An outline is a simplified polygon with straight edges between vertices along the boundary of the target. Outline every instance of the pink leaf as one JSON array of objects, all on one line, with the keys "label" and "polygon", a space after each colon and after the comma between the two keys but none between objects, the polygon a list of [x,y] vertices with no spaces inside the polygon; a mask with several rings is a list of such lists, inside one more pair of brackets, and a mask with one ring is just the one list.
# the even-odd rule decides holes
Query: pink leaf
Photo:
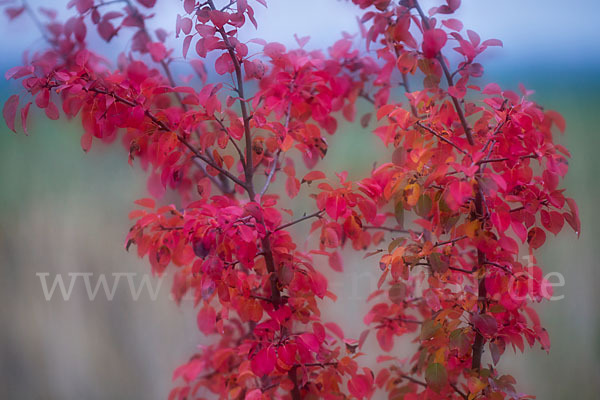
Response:
[{"label": "pink leaf", "polygon": [[315,335],[311,333],[304,333],[299,336],[299,338],[305,345],[308,349],[316,353],[319,351],[320,345],[319,341],[316,335]]},{"label": "pink leaf", "polygon": [[93,135],[92,136],[91,132],[86,131],[82,136],[80,140],[81,146],[84,152],[88,152],[91,148]]},{"label": "pink leaf", "polygon": [[424,32],[423,37],[422,49],[425,57],[430,58],[435,58],[439,52],[443,47],[446,44],[447,38],[446,32],[441,29],[429,29]]},{"label": "pink leaf", "polygon": [[535,227],[530,230],[529,231],[527,237],[527,241],[532,248],[536,249],[542,246],[544,243],[546,239],[546,234],[541,228]]},{"label": "pink leaf", "polygon": [[19,95],[11,95],[4,105],[3,110],[3,116],[7,125],[9,129],[16,133],[15,126],[15,119],[18,107],[19,101]]},{"label": "pink leaf", "polygon": [[274,347],[269,347],[261,350],[257,352],[257,353],[251,361],[251,366],[252,370],[257,376],[261,377],[270,374],[274,370],[276,362],[276,353]]},{"label": "pink leaf", "polygon": [[327,213],[331,218],[336,220],[340,217],[345,214],[347,208],[347,204],[345,198],[340,195],[333,195],[328,197],[326,203],[325,208]]},{"label": "pink leaf", "polygon": [[223,53],[215,62],[215,70],[219,75],[223,75],[229,72],[233,72],[234,68],[231,58],[228,53]]},{"label": "pink leaf", "polygon": [[498,329],[496,320],[493,316],[485,314],[474,314],[471,318],[471,322],[478,331],[485,336],[491,337],[491,336],[495,335]]},{"label": "pink leaf", "polygon": [[323,325],[328,329],[335,335],[339,338],[343,340],[344,339],[344,335],[343,331],[336,323],[332,322],[328,322]]},{"label": "pink leaf", "polygon": [[343,264],[342,260],[338,251],[335,251],[329,255],[329,264],[332,269],[338,272],[343,272]]},{"label": "pink leaf", "polygon": [[184,38],[183,45],[182,54],[184,58],[186,58],[193,36],[191,35],[189,35]]},{"label": "pink leaf", "polygon": [[223,12],[216,10],[212,10],[214,11],[210,11],[210,19],[217,28],[223,28],[223,27],[229,20],[229,15],[227,12]]},{"label": "pink leaf", "polygon": [[153,60],[153,61],[158,62],[163,61],[167,54],[167,52],[166,48],[163,43],[159,42],[148,42],[146,46]]},{"label": "pink leaf", "polygon": [[184,0],[184,2],[183,7],[187,14],[191,14],[194,12],[195,6],[195,0]]},{"label": "pink leaf", "polygon": [[451,18],[441,22],[443,25],[452,30],[459,31],[463,30],[463,26],[462,22],[457,19]]},{"label": "pink leaf", "polygon": [[498,39],[488,39],[481,43],[482,46],[496,46],[503,47],[503,42]]},{"label": "pink leaf", "polygon": [[216,313],[215,309],[211,306],[204,306],[198,313],[197,317],[197,321],[198,327],[200,331],[207,335],[213,333],[215,329],[216,321]]},{"label": "pink leaf", "polygon": [[25,7],[23,6],[21,7],[12,7],[5,9],[5,13],[6,13],[10,20],[12,20],[16,18],[20,15],[25,11]]},{"label": "pink leaf", "polygon": [[139,3],[148,8],[152,8],[156,4],[156,0],[137,0],[138,2]]},{"label": "pink leaf", "polygon": [[27,119],[30,107],[32,103],[30,101],[27,105],[22,108],[20,113],[21,115],[22,127],[24,131],[25,134],[28,135],[27,124]]},{"label": "pink leaf", "polygon": [[301,182],[302,183],[306,182],[310,183],[313,181],[317,180],[326,179],[326,175],[321,171],[319,171],[315,170],[308,173],[304,176]]},{"label": "pink leaf", "polygon": [[59,119],[59,111],[57,107],[54,102],[49,102],[48,106],[46,107],[45,112],[48,118],[52,120],[56,120]]},{"label": "pink leaf", "polygon": [[5,79],[8,80],[12,78],[13,79],[18,79],[24,76],[26,76],[32,74],[34,70],[34,66],[19,66],[9,69],[5,74]]}]

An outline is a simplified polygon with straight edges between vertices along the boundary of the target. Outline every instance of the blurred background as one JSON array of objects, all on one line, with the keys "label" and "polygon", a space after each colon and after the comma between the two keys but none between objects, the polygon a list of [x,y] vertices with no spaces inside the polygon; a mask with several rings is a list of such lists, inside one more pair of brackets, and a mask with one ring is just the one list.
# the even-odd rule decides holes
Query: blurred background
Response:
[{"label": "blurred background", "polygon": [[[111,302],[101,289],[95,301],[90,301],[81,280],[74,287],[69,301],[64,301],[58,292],[47,302],[38,273],[48,273],[48,287],[59,272],[69,285],[69,272],[93,273],[92,288],[102,272],[111,284],[115,278],[110,273],[127,273],[138,288],[150,266],[124,249],[124,239],[130,226],[127,215],[136,199],[146,196],[144,172],[128,166],[126,151],[120,146],[95,145],[89,155],[81,152],[78,124],[36,118],[33,111],[28,136],[12,133],[0,122],[0,358],[0,399],[162,399],[169,393],[172,370],[187,359],[198,344],[206,341],[195,327],[195,315],[189,303],[179,307],[168,297],[170,280],[153,278],[147,282],[161,291],[154,300],[145,290],[135,302],[123,276]],[[498,367],[517,376],[521,390],[544,399],[600,399],[600,298],[598,293],[600,217],[597,211],[600,169],[600,99],[600,38],[596,19],[600,12],[600,3],[593,0],[558,1],[508,0],[465,0],[458,18],[484,38],[498,38],[504,41],[504,48],[491,50],[481,59],[486,69],[482,82],[498,82],[505,88],[517,89],[518,82],[535,91],[533,98],[545,107],[560,111],[567,119],[567,133],[558,139],[573,155],[564,187],[578,201],[583,228],[580,240],[568,228],[557,237],[550,236],[539,259],[545,271],[562,273],[566,284],[554,292],[565,298],[537,306],[553,343],[549,356],[537,348],[503,359]],[[259,37],[293,46],[293,34],[312,36],[311,47],[329,46],[343,31],[356,32],[356,8],[341,0],[270,0],[268,14],[257,4],[259,31],[244,30],[243,38]],[[331,286],[339,297],[337,304],[327,303],[325,315],[336,315],[348,337],[357,337],[362,330],[361,321],[369,306],[364,303],[373,277],[371,265],[360,259],[346,259],[345,282],[331,274]],[[381,147],[369,132],[346,124],[331,139],[326,168],[348,170],[355,179],[366,174]],[[3,14],[0,18],[1,73],[18,64],[23,50],[44,46],[40,36],[26,16],[11,24]],[[159,1],[157,24],[172,32],[180,1]],[[0,103],[21,90],[18,85],[0,79]],[[30,0],[32,6],[53,6],[62,11],[67,1]],[[127,49],[127,38],[120,38],[108,48],[112,55]]]}]

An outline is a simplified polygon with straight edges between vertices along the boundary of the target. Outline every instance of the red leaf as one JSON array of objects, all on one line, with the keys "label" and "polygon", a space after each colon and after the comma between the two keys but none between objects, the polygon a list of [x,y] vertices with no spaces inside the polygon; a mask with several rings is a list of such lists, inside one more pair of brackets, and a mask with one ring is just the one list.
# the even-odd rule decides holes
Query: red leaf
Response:
[{"label": "red leaf", "polygon": [[91,149],[93,135],[89,132],[85,132],[81,137],[80,141],[82,149],[85,151],[83,152],[87,152]]},{"label": "red leaf", "polygon": [[47,89],[42,89],[38,94],[35,99],[35,101],[36,105],[40,108],[45,108],[49,105],[50,91]]},{"label": "red leaf", "polygon": [[323,325],[328,329],[335,335],[339,338],[343,340],[344,339],[344,335],[343,331],[336,323],[332,322],[328,322]]},{"label": "red leaf", "polygon": [[3,109],[3,116],[7,125],[9,129],[16,133],[15,126],[15,119],[18,107],[19,101],[19,95],[11,95],[5,103]]},{"label": "red leaf", "polygon": [[106,20],[102,20],[98,25],[97,27],[99,35],[106,41],[110,41],[115,34],[116,32],[114,27],[111,22]]},{"label": "red leaf", "polygon": [[564,132],[566,128],[566,123],[564,118],[561,114],[557,112],[552,110],[549,110],[545,112],[546,116],[557,126],[561,133],[565,133]]},{"label": "red leaf", "polygon": [[449,191],[450,196],[447,196],[447,200],[448,204],[454,211],[458,210],[461,205],[470,197],[472,196],[472,189],[471,185],[467,182],[460,180],[456,180],[450,184]]},{"label": "red leaf", "polygon": [[193,36],[191,35],[189,35],[184,38],[183,45],[182,54],[184,58],[186,58]]},{"label": "red leaf", "polygon": [[447,38],[446,32],[441,29],[429,29],[424,32],[423,37],[422,49],[425,57],[430,58],[435,58],[439,52],[443,47],[446,44]]},{"label": "red leaf", "polygon": [[195,6],[195,0],[184,0],[184,2],[183,6],[186,13],[191,14],[194,12]]},{"label": "red leaf", "polygon": [[270,347],[259,350],[251,361],[251,366],[252,370],[257,376],[261,377],[270,374],[274,370],[276,363],[276,353],[274,347]]},{"label": "red leaf", "polygon": [[567,198],[566,200],[569,207],[572,213],[564,213],[563,215],[565,219],[573,229],[579,237],[581,230],[581,222],[580,222],[578,206],[572,198]]},{"label": "red leaf", "polygon": [[501,89],[499,85],[495,83],[490,83],[483,88],[482,94],[492,94],[490,95],[500,94],[502,90]]},{"label": "red leaf", "polygon": [[469,38],[474,47],[478,47],[480,43],[480,39],[479,35],[475,32],[471,30],[467,30],[467,34]]},{"label": "red leaf", "polygon": [[393,349],[394,341],[394,335],[393,331],[389,328],[386,327],[381,329],[377,330],[376,337],[379,344],[382,350],[389,352]]},{"label": "red leaf", "polygon": [[216,10],[212,10],[214,11],[210,11],[210,19],[217,28],[222,28],[229,20],[229,15],[227,12],[223,12]]},{"label": "red leaf", "polygon": [[215,70],[219,75],[223,75],[229,72],[233,72],[234,68],[231,58],[228,53],[223,53],[215,62]]},{"label": "red leaf", "polygon": [[16,18],[20,15],[25,11],[25,7],[23,6],[21,7],[12,7],[5,9],[5,13],[6,13],[10,20],[12,20]]},{"label": "red leaf", "polygon": [[299,336],[300,340],[304,343],[307,348],[313,352],[317,353],[319,351],[320,347],[320,343],[316,335],[311,333],[304,333]]},{"label": "red leaf", "polygon": [[350,393],[356,398],[361,399],[368,396],[371,389],[372,384],[369,380],[366,375],[361,374],[355,376],[347,382],[347,386]]},{"label": "red leaf", "polygon": [[182,377],[186,382],[190,382],[196,379],[205,367],[205,361],[197,358],[194,358],[189,362],[178,367],[173,373],[173,381],[175,381],[178,377]]},{"label": "red leaf", "polygon": [[442,24],[452,30],[459,31],[463,30],[463,26],[462,22],[457,19],[451,18],[444,21],[442,21]]},{"label": "red leaf", "polygon": [[26,76],[32,74],[34,70],[34,66],[16,66],[6,71],[5,75],[5,79],[8,80],[12,78],[13,79],[18,79],[24,76]]},{"label": "red leaf", "polygon": [[264,76],[266,67],[259,59],[254,60],[250,60],[246,59],[243,63],[245,72],[247,78],[260,79]]},{"label": "red leaf", "polygon": [[25,134],[28,135],[27,124],[27,118],[31,104],[33,103],[29,102],[26,106],[22,108],[20,113],[21,115],[22,127],[24,131]]},{"label": "red leaf", "polygon": [[541,228],[535,227],[531,229],[530,229],[527,236],[527,241],[532,248],[536,249],[542,246],[544,243],[546,239],[546,234]]},{"label": "red leaf", "polygon": [[326,176],[323,172],[319,171],[311,171],[304,176],[301,182],[302,183],[306,182],[310,183],[316,180],[325,179],[326,179]]},{"label": "red leaf", "polygon": [[497,323],[496,319],[492,316],[487,314],[474,314],[471,318],[471,322],[478,331],[485,336],[491,337],[491,336],[495,335],[498,329]]},{"label": "red leaf", "polygon": [[82,14],[86,12],[91,8],[92,8],[94,4],[94,0],[77,0],[76,3],[76,8],[79,13]]},{"label": "red leaf", "polygon": [[163,43],[159,42],[148,42],[146,46],[152,58],[155,62],[159,62],[163,60],[166,56],[167,52],[166,48]]},{"label": "red leaf", "polygon": [[152,8],[156,4],[156,0],[137,0],[138,2],[139,3],[148,8]]},{"label": "red leaf", "polygon": [[48,106],[45,108],[45,112],[48,118],[52,120],[56,120],[59,119],[59,111],[57,107],[54,102],[49,102]]},{"label": "red leaf", "polygon": [[200,331],[207,335],[213,333],[215,329],[216,321],[216,313],[215,309],[211,306],[204,306],[198,313],[197,317],[197,321],[198,327]]},{"label": "red leaf", "polygon": [[481,43],[481,46],[496,46],[503,47],[503,44],[501,40],[497,39],[488,39]]},{"label": "red leaf", "polygon": [[299,180],[293,176],[289,176],[286,180],[286,192],[291,199],[295,198],[298,195],[299,191],[301,185]]},{"label": "red leaf", "polygon": [[155,200],[151,198],[144,198],[134,201],[135,204],[148,208],[153,209],[155,208]]},{"label": "red leaf", "polygon": [[332,219],[336,220],[346,212],[347,206],[346,200],[343,196],[335,194],[337,195],[328,196],[325,207],[327,213]]},{"label": "red leaf", "polygon": [[342,260],[338,251],[335,251],[329,255],[329,264],[332,269],[338,272],[343,272],[343,264]]}]

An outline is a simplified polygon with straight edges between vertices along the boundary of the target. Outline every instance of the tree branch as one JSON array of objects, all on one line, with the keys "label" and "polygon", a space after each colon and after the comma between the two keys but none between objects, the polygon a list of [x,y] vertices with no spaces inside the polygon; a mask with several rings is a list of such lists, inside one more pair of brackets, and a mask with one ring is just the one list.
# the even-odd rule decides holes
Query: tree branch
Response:
[{"label": "tree branch", "polygon": [[321,218],[319,217],[324,213],[323,209],[308,215],[304,215],[304,216],[298,219],[288,223],[281,225],[273,230],[272,232],[274,232],[285,229],[296,224],[308,219],[315,217]]},{"label": "tree branch", "polygon": [[[177,137],[179,141],[183,144],[198,158],[202,160],[210,166],[218,171],[243,188],[247,190],[247,185],[228,171],[220,167],[201,153],[194,147],[182,136],[178,134]],[[96,93],[113,97],[115,100],[131,107],[141,106],[138,103],[103,89],[97,88],[91,88],[86,90]],[[169,132],[174,131],[162,121],[158,119],[155,115],[148,110],[144,110],[144,114],[161,130]]]},{"label": "tree branch", "polygon": [[[252,140],[250,126],[250,120],[246,104],[246,100],[244,94],[243,77],[240,63],[236,55],[235,50],[230,41],[227,34],[223,28],[218,28],[217,30],[222,37],[234,66],[237,83],[236,90],[238,93],[243,122],[246,148],[246,168],[244,168],[245,175],[245,179],[248,184],[248,190],[250,194],[251,200],[254,200],[253,175],[252,148]],[[217,10],[213,0],[208,0],[207,3],[213,11]]]},{"label": "tree branch", "polygon": [[454,147],[460,152],[464,154],[469,157],[471,157],[471,155],[465,150],[447,138],[438,133],[430,127],[423,124],[421,120],[416,122],[417,125],[431,133],[438,138],[448,144],[449,144]]},{"label": "tree branch", "polygon": [[[449,94],[452,100],[455,109],[458,115],[468,141],[471,146],[475,144],[471,131],[471,129],[466,119],[463,111],[457,98]],[[444,74],[448,85],[450,87],[454,85],[452,76],[448,69],[442,53],[440,52],[435,56],[442,68]],[[414,0],[414,5],[421,18],[424,28],[428,30],[431,29],[428,18],[423,11],[419,4],[418,0]]]}]

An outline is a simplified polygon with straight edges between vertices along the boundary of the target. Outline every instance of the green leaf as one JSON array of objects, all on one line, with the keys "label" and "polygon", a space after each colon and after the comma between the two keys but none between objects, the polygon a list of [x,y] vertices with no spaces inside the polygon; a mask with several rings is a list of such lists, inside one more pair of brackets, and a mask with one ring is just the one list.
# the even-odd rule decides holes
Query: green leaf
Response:
[{"label": "green leaf", "polygon": [[427,367],[425,375],[425,379],[429,387],[433,390],[439,393],[442,388],[446,385],[447,381],[447,372],[445,368],[442,364],[438,363],[432,363]]},{"label": "green leaf", "polygon": [[432,271],[434,272],[443,274],[444,273],[448,270],[449,266],[448,262],[446,260],[440,253],[432,253],[429,257],[429,262],[431,266]]},{"label": "green leaf", "polygon": [[449,343],[451,347],[459,349],[461,354],[466,354],[470,349],[470,342],[468,336],[465,334],[463,329],[457,329],[450,333],[449,337],[450,341]]},{"label": "green leaf", "polygon": [[416,207],[416,214],[419,216],[424,218],[428,216],[432,208],[432,201],[429,195],[423,194],[419,197]]},{"label": "green leaf", "polygon": [[403,203],[400,199],[395,205],[395,216],[400,228],[404,228],[404,208]]},{"label": "green leaf", "polygon": [[389,298],[392,303],[398,304],[402,304],[403,301],[406,295],[406,286],[403,282],[399,282],[391,286],[388,293]]},{"label": "green leaf", "polygon": [[433,320],[427,320],[422,324],[420,336],[421,340],[424,341],[429,339],[435,335],[440,328],[441,326]]}]

